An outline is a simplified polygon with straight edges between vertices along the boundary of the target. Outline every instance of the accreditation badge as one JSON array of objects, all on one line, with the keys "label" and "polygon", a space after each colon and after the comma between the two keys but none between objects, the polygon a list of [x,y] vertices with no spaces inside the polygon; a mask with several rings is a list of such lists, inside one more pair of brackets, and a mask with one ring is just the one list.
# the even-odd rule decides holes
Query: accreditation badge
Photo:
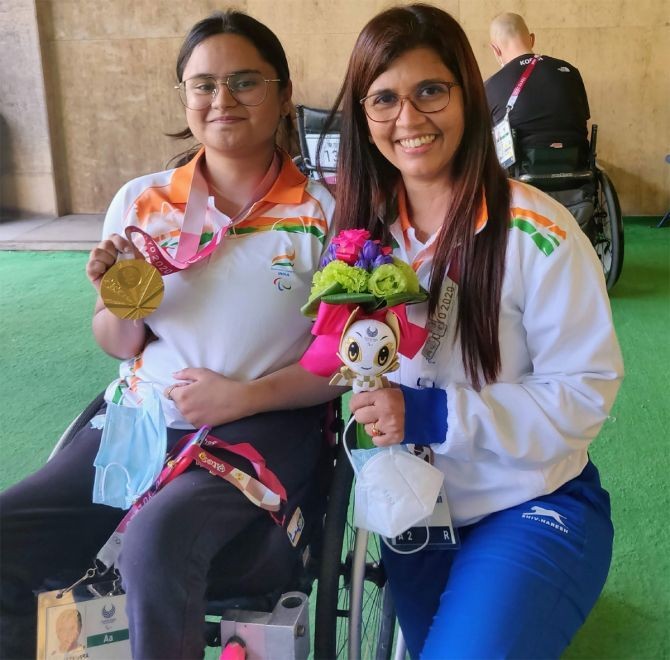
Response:
[{"label": "accreditation badge", "polygon": [[496,153],[500,163],[503,168],[510,168],[516,161],[513,136],[509,119],[509,113],[506,113],[505,117],[497,124],[493,128],[493,134]]},{"label": "accreditation badge", "polygon": [[125,594],[113,594],[112,583],[103,583],[66,591],[59,590],[40,593],[38,597],[38,617],[37,660],[131,660],[128,621],[125,610]]}]

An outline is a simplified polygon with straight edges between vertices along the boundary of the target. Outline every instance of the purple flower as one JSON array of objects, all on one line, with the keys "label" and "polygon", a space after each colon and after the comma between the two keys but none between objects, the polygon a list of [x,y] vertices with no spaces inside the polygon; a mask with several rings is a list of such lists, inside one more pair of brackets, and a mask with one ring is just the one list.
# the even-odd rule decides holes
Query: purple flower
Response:
[{"label": "purple flower", "polygon": [[327,249],[326,252],[322,258],[320,264],[320,268],[324,268],[327,264],[336,259],[336,255],[335,246],[332,242]]},{"label": "purple flower", "polygon": [[355,263],[356,266],[366,270],[370,270],[373,262],[378,256],[380,252],[379,246],[377,242],[370,240],[366,240],[361,249],[358,259]]},{"label": "purple flower", "polygon": [[370,271],[383,264],[392,263],[392,256],[384,254],[385,250],[380,246],[379,241],[367,240],[363,246],[358,259],[355,264],[357,266],[366,270]]},{"label": "purple flower", "polygon": [[393,263],[393,257],[390,255],[381,254],[376,257],[372,264],[372,268],[373,270],[377,268],[382,265],[387,264]]}]

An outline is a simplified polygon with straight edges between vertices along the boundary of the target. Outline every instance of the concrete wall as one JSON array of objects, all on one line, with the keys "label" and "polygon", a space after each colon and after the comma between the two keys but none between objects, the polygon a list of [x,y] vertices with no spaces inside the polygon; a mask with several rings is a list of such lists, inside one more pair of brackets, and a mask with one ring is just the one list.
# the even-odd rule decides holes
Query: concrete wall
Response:
[{"label": "concrete wall", "polygon": [[19,210],[31,215],[40,216],[56,215],[58,211],[47,114],[45,90],[40,45],[34,0],[1,0],[0,5],[0,111],[0,207],[2,215],[14,215]]},{"label": "concrete wall", "polygon": [[[180,147],[162,134],[183,128],[181,106],[174,90],[174,61],[183,35],[195,21],[225,4],[214,0],[35,0],[43,54],[53,157],[62,211],[85,213],[102,211],[123,181],[142,173],[161,168]],[[670,168],[663,159],[670,150],[670,74],[670,0],[442,0],[435,2],[460,20],[469,36],[485,78],[497,68],[488,48],[488,23],[499,11],[510,10],[523,14],[537,37],[537,51],[569,60],[579,67],[587,86],[594,121],[599,124],[599,158],[612,175],[626,214],[662,214],[670,204]],[[240,0],[233,5],[267,23],[276,32],[286,47],[294,81],[294,101],[324,107],[333,100],[358,31],[370,17],[391,3],[384,0]],[[45,135],[26,135],[26,155],[35,150],[44,153]],[[33,2],[5,0],[10,12],[23,12]],[[36,59],[37,44],[25,41],[25,59]],[[12,67],[11,55],[1,54],[0,64],[5,72]],[[11,129],[12,142],[21,142],[21,125]],[[26,170],[21,149],[14,165]],[[5,115],[4,100],[0,97],[0,115]]]}]

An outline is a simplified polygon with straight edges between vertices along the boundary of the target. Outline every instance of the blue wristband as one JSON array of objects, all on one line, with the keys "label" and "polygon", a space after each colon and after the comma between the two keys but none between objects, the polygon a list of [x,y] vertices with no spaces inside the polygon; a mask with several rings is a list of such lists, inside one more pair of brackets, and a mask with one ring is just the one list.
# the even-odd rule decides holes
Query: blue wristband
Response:
[{"label": "blue wristband", "polygon": [[416,389],[401,385],[400,388],[404,396],[405,408],[405,436],[401,444],[413,444],[424,445],[444,442],[447,431],[447,394],[445,390],[437,388]]}]

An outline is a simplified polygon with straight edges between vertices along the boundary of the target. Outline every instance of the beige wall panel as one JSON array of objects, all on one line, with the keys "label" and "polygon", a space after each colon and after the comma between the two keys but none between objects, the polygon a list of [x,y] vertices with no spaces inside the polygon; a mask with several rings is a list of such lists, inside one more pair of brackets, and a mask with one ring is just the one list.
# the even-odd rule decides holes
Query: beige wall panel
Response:
[{"label": "beige wall panel", "polygon": [[538,33],[544,28],[594,29],[608,27],[668,26],[670,22],[670,0],[563,0],[559,1],[553,0],[460,0],[460,20],[465,28],[480,28],[487,27],[493,17],[502,12],[509,11],[521,14],[525,19],[531,32]]},{"label": "beige wall panel", "polygon": [[670,0],[479,0],[460,0],[460,20],[465,28],[483,28],[488,26],[492,18],[502,12],[509,11],[519,13],[524,17],[531,32],[539,33],[546,28],[559,29],[593,29],[611,27],[667,26],[670,20]]},{"label": "beige wall panel", "polygon": [[501,12],[510,11],[523,15],[532,32],[542,27],[552,27],[575,28],[584,26],[586,0],[562,0],[558,2],[554,0],[460,0],[460,20],[465,29],[474,28],[487,29],[492,18]]},{"label": "beige wall panel", "polygon": [[585,25],[591,28],[618,27],[670,27],[670,0],[589,0],[584,3],[584,9]]},{"label": "beige wall panel", "polygon": [[182,39],[152,39],[144,40],[56,41],[56,55],[60,87],[63,91],[62,128],[72,211],[78,213],[93,213],[104,210],[121,184],[139,174],[162,169],[169,157],[181,148],[162,133],[184,128],[181,119],[183,110],[175,91],[172,67]]},{"label": "beige wall panel", "polygon": [[[57,209],[42,67],[34,0],[4,0],[0,7],[0,71],[0,173],[3,179],[0,191],[0,207],[13,212],[56,215]],[[32,180],[37,185],[32,196],[28,184]]]},{"label": "beige wall panel", "polygon": [[[247,0],[247,9],[251,15],[264,22],[274,30],[285,47],[294,84],[293,102],[318,107],[329,107],[334,100],[342,82],[346,70],[348,59],[360,30],[376,14],[386,8],[400,4],[391,0],[341,0],[335,3],[323,0]],[[457,16],[459,7],[459,0],[444,0],[435,4]]]},{"label": "beige wall panel", "polygon": [[670,30],[666,28],[612,28],[594,32],[590,39],[600,57],[583,47],[582,58],[585,65],[581,68],[589,94],[592,118],[599,125],[598,156],[611,175],[620,196],[624,213],[663,213],[670,205],[669,167],[664,161],[665,155],[670,152],[670,79],[667,68],[670,61]]},{"label": "beige wall panel", "polygon": [[[231,2],[207,0],[107,0],[36,0],[45,57],[47,92],[59,189],[70,196],[66,211],[91,212],[104,210],[115,190],[127,179],[161,167],[181,146],[161,134],[183,128],[181,105],[172,93],[174,60],[182,38],[190,26],[213,10],[235,5],[268,24],[284,43],[294,79],[294,102],[328,108],[338,91],[355,38],[364,24],[377,12],[396,3],[385,0],[242,0]],[[444,0],[434,3],[458,17],[469,35],[484,78],[498,70],[488,46],[488,26],[493,15],[506,10],[521,12],[537,35],[537,50],[572,61],[582,72],[589,95],[593,117],[600,127],[599,156],[610,170],[627,212],[662,213],[669,204],[669,166],[663,162],[664,152],[670,150],[667,64],[670,59],[670,0]],[[43,141],[30,138],[25,151],[43,154],[35,145]],[[28,0],[4,0],[14,8]]]},{"label": "beige wall panel", "polygon": [[[409,4],[409,2],[397,2],[391,0],[310,0],[247,0],[247,9],[251,15],[264,22],[280,36],[295,34],[328,34],[351,33],[358,34],[367,21],[384,9],[401,4]],[[460,0],[436,0],[433,4],[458,16]],[[285,42],[285,46],[291,45]]]},{"label": "beige wall panel", "polygon": [[[388,4],[382,0],[338,0],[334,2],[330,0],[246,0],[249,13],[266,24],[281,37],[285,35],[326,34],[358,33],[367,20]],[[288,42],[283,45],[289,46]]]},{"label": "beige wall panel", "polygon": [[22,216],[54,216],[58,214],[55,205],[53,173],[23,172],[22,173],[0,174],[0,198],[5,208],[14,210]]},{"label": "beige wall panel", "polygon": [[246,10],[246,0],[236,0],[232,3],[213,0],[104,0],[37,0],[38,10],[50,14],[49,29],[44,35],[47,40],[128,39],[145,39],[183,36],[194,23],[212,12],[233,4],[237,9]]},{"label": "beige wall panel", "polygon": [[287,55],[294,84],[293,99],[295,103],[301,103],[309,106],[327,108],[331,106],[341,85],[346,69],[348,57],[353,47],[357,34],[352,33],[333,35],[308,35],[300,37],[300,44],[287,45]]}]

